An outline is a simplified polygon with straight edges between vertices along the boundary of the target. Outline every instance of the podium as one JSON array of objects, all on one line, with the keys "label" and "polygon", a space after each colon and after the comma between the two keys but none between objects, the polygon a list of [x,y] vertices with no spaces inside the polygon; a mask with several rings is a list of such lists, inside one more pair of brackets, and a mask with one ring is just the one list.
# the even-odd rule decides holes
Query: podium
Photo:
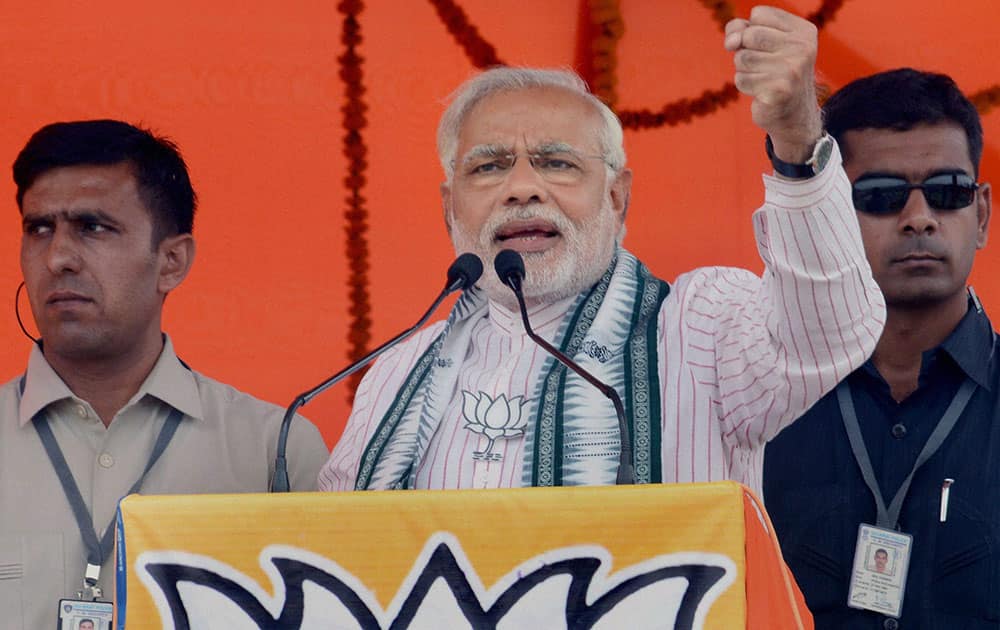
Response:
[{"label": "podium", "polygon": [[121,502],[118,515],[116,559],[117,628],[316,629],[567,628],[788,629],[812,628],[811,618],[780,553],[762,505],[745,487],[732,482],[720,483],[463,491],[424,491],[162,496],[129,496]]}]

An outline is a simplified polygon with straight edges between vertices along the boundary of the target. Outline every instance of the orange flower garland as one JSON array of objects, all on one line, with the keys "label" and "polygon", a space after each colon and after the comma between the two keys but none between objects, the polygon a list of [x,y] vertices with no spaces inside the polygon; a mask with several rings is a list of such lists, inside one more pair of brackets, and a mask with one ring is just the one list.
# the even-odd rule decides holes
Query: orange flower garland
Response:
[{"label": "orange flower garland", "polygon": [[497,55],[495,48],[480,36],[477,28],[470,24],[464,10],[451,0],[431,0],[431,3],[450,34],[462,48],[474,66],[478,68],[485,68],[498,65],[504,65]]},{"label": "orange flower garland", "polygon": [[[365,91],[363,83],[362,57],[358,55],[357,48],[363,40],[358,17],[363,8],[362,0],[344,0],[338,4],[338,11],[344,15],[342,26],[342,42],[347,49],[338,59],[340,66],[340,76],[344,84],[345,103],[342,107],[342,125],[346,131],[343,137],[343,152],[348,160],[348,175],[343,179],[348,192],[345,214],[346,254],[349,270],[349,311],[350,315],[348,360],[354,361],[366,354],[371,336],[371,308],[368,290],[369,282],[368,213],[363,192],[366,183],[367,149],[362,133],[367,124],[366,112],[368,108],[363,99]],[[349,381],[349,402],[353,402],[353,396],[363,372],[356,372]]]},{"label": "orange flower garland", "polygon": [[730,82],[718,90],[707,90],[694,100],[684,98],[665,105],[657,112],[653,112],[648,109],[618,111],[624,129],[646,129],[664,126],[675,126],[682,123],[689,123],[693,118],[706,116],[724,107],[738,99],[739,92],[734,84]]},{"label": "orange flower garland", "polygon": [[819,9],[813,13],[806,16],[808,20],[814,23],[818,29],[822,29],[828,23],[834,19],[836,14],[843,5],[844,0],[824,0]]},{"label": "orange flower garland", "polygon": [[970,101],[974,104],[980,114],[985,114],[1000,104],[1000,85],[995,85],[975,93],[969,96]]},{"label": "orange flower garland", "polygon": [[720,30],[724,31],[726,23],[735,17],[735,11],[731,3],[724,0],[700,0],[702,5],[712,11],[713,19],[719,24]]},{"label": "orange flower garland", "polygon": [[613,109],[617,99],[616,89],[617,85],[617,45],[624,33],[624,23],[621,17],[618,0],[589,0],[589,10],[591,26],[590,64],[591,76],[589,81],[592,92]]}]

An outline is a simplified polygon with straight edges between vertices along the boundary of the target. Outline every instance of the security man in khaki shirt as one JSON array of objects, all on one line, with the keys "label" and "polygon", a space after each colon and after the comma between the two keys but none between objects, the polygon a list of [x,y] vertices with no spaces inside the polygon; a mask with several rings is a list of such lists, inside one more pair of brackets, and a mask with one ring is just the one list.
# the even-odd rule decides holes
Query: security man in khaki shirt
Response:
[{"label": "security man in khaki shirt", "polygon": [[[164,298],[186,278],[194,259],[193,218],[196,200],[183,159],[172,142],[120,121],[98,120],[50,124],[33,135],[13,165],[23,229],[20,260],[28,300],[42,338],[33,346],[25,373],[0,388],[0,605],[2,630],[57,627],[63,600],[108,602],[95,608],[103,629],[110,616],[113,523],[119,499],[132,492],[147,494],[266,492],[283,410],[197,373],[181,361],[160,326]],[[289,436],[290,479],[294,490],[312,490],[328,451],[316,427],[297,417]]]}]

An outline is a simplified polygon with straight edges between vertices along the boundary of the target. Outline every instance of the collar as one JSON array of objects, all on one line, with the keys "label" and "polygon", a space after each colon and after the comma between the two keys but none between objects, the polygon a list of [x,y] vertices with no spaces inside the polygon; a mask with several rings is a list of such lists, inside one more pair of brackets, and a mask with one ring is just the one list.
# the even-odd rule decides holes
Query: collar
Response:
[{"label": "collar", "polygon": [[[193,372],[184,365],[176,355],[169,336],[164,335],[164,346],[158,359],[144,382],[123,409],[130,407],[149,395],[193,418],[201,420],[204,416],[197,384]],[[32,349],[24,379],[24,387],[19,406],[19,426],[23,427],[40,411],[52,404],[64,400],[79,400],[47,362],[38,344],[34,344]]]},{"label": "collar", "polygon": [[[532,328],[538,335],[549,338],[557,331],[566,314],[579,296],[571,296],[554,302],[534,305],[527,308],[528,315]],[[497,302],[490,300],[488,310],[488,314],[491,325],[506,335],[511,336],[525,335],[526,333],[519,310],[511,310]]]},{"label": "collar", "polygon": [[[968,310],[963,318],[952,332],[938,348],[945,353],[978,385],[989,391],[992,390],[990,374],[996,347],[996,336],[989,318],[976,299],[970,297]],[[927,361],[927,352],[923,359]]]},{"label": "collar", "polygon": [[[950,359],[947,363],[953,364],[979,386],[988,391],[992,391],[991,373],[997,342],[992,324],[975,295],[970,295],[967,311],[956,327],[941,344],[922,353],[919,381],[919,387],[923,387],[931,379],[943,355]],[[870,357],[856,374],[862,374],[878,383],[888,391],[888,387]]]}]

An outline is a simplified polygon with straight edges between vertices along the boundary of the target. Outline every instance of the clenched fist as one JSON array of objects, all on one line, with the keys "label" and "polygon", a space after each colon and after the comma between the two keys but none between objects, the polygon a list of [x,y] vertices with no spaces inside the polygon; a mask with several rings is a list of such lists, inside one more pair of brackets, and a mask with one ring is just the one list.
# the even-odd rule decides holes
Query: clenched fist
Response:
[{"label": "clenched fist", "polygon": [[785,162],[804,163],[810,156],[816,141],[822,133],[822,122],[815,91],[814,69],[817,50],[817,28],[809,21],[775,7],[757,6],[752,9],[749,19],[734,19],[726,24],[724,45],[727,50],[734,52],[735,84],[740,91],[753,97],[752,116],[755,123],[771,137],[776,156]]}]

